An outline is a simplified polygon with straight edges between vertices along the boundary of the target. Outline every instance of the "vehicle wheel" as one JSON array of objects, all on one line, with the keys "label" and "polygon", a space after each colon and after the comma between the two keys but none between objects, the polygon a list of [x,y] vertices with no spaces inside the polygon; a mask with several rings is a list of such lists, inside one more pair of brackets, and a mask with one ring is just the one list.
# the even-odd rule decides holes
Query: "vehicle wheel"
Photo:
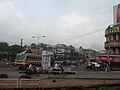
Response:
[{"label": "vehicle wheel", "polygon": [[8,75],[3,73],[3,74],[0,75],[0,78],[8,78]]},{"label": "vehicle wheel", "polygon": [[20,78],[32,79],[30,78],[33,78],[29,75],[21,75]]},{"label": "vehicle wheel", "polygon": [[19,67],[19,70],[22,70],[22,67]]},{"label": "vehicle wheel", "polygon": [[32,75],[32,70],[30,69],[26,69],[25,71],[27,75]]}]

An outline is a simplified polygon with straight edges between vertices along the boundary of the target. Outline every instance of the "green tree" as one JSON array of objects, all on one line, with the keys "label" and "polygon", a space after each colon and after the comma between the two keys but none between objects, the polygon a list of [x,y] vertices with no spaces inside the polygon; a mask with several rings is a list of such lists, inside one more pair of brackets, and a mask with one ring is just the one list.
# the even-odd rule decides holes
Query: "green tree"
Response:
[{"label": "green tree", "polygon": [[38,46],[34,43],[33,43],[29,46],[32,48],[38,48]]},{"label": "green tree", "polygon": [[18,45],[15,44],[15,45],[10,46],[9,51],[13,53],[19,53],[23,51],[22,47]]},{"label": "green tree", "polygon": [[0,51],[3,52],[7,52],[9,48],[9,46],[7,42],[0,42]]}]

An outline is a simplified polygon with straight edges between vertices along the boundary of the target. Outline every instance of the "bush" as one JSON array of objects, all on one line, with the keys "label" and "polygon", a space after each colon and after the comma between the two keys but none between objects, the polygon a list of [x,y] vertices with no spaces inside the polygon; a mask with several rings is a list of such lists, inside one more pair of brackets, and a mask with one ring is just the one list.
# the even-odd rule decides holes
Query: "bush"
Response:
[{"label": "bush", "polygon": [[29,75],[21,75],[20,78],[32,79],[30,78],[33,78]]},{"label": "bush", "polygon": [[3,73],[4,74],[0,74],[0,78],[8,78],[8,75]]}]

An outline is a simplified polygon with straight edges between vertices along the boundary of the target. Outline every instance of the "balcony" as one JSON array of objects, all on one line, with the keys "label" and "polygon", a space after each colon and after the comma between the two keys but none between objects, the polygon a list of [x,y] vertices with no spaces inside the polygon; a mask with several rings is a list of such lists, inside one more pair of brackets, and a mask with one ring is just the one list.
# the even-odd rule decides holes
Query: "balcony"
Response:
[{"label": "balcony", "polygon": [[110,47],[120,47],[120,40],[115,40],[113,41],[106,41],[105,44],[105,48],[108,48],[110,44]]},{"label": "balcony", "polygon": [[105,36],[109,34],[120,33],[120,27],[118,26],[113,26],[115,27],[110,27],[105,30]]}]

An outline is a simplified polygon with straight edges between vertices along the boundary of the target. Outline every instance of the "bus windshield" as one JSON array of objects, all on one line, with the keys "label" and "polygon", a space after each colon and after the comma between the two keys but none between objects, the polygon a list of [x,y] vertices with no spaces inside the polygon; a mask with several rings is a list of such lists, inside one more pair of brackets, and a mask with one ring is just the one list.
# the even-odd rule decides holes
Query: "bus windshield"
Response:
[{"label": "bus windshield", "polygon": [[16,60],[21,60],[25,58],[25,54],[20,54],[16,55]]}]

